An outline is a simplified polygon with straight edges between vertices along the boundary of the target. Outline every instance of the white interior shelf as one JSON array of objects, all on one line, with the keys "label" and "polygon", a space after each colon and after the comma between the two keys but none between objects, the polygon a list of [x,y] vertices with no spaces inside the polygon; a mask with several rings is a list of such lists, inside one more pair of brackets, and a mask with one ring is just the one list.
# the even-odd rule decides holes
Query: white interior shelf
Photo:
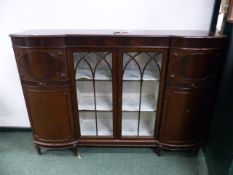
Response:
[{"label": "white interior shelf", "polygon": [[[112,109],[112,100],[111,96],[96,96],[96,110],[103,111],[111,111]],[[139,111],[139,100],[132,100],[135,99],[133,96],[125,96],[123,99],[122,110],[125,111]],[[78,104],[79,110],[95,110],[94,97],[92,96],[79,96],[79,102]],[[156,111],[156,105],[155,100],[153,96],[142,96],[141,99],[141,111]]]},{"label": "white interior shelf", "polygon": [[139,136],[153,136],[154,134],[154,122],[151,121],[151,122],[147,120],[142,120],[140,121],[139,132]]},{"label": "white interior shelf", "polygon": [[[110,73],[109,69],[96,69],[95,74],[95,80],[111,80],[111,71]],[[91,73],[90,69],[78,69],[76,73],[76,80],[80,80],[85,79],[89,80],[93,79],[92,73]]]},{"label": "white interior shelf", "polygon": [[[123,80],[141,80],[141,76],[138,70],[125,70],[124,73]],[[159,74],[157,75],[152,71],[145,70],[143,76],[143,80],[150,80],[159,81]]]},{"label": "white interior shelf", "polygon": [[[137,99],[136,101],[134,96],[130,95],[129,96],[125,95],[123,99],[122,108],[123,111],[139,111],[139,99],[140,98],[135,98]],[[141,108],[140,110],[143,111],[156,111],[156,107],[157,107],[155,100],[153,96],[142,96],[141,99]]]},{"label": "white interior shelf", "polygon": [[153,136],[154,134],[154,128],[155,124],[156,112],[141,112],[140,117],[139,129],[139,133],[137,133],[138,131],[138,117],[139,113],[137,112],[123,112],[122,115],[122,135],[125,136],[137,136],[137,134],[140,136]]},{"label": "white interior shelf", "polygon": [[[111,111],[112,109],[112,97],[110,96],[96,96],[96,110],[103,111]],[[78,106],[79,110],[95,110],[94,97],[92,96],[79,96],[79,101]]]},{"label": "white interior shelf", "polygon": [[[97,135],[96,130],[96,123],[95,112],[81,112],[79,113],[80,125],[81,135],[88,136],[95,136]],[[113,134],[113,127],[112,112],[97,112],[97,123],[98,135],[101,136],[112,136]]]},{"label": "white interior shelf", "polygon": [[90,119],[88,120],[83,120],[81,118],[80,122],[80,125],[81,135],[88,136],[96,136],[96,128],[95,121]]},{"label": "white interior shelf", "polygon": [[[122,132],[122,136],[137,136],[137,132],[138,122],[137,120],[124,120]],[[153,134],[154,128],[149,125],[147,120],[142,120],[140,121],[139,132],[139,136],[153,136]]]},{"label": "white interior shelf", "polygon": [[98,120],[98,135],[103,136],[109,136],[113,135],[113,131],[112,124],[113,124],[112,120]]},{"label": "white interior shelf", "polygon": [[[80,123],[81,135],[86,136],[96,136],[96,129],[95,120],[91,119],[84,119],[86,120],[81,120]],[[98,135],[101,136],[112,136],[113,130],[112,125],[112,121],[110,120],[106,120],[104,121],[98,121]]]}]

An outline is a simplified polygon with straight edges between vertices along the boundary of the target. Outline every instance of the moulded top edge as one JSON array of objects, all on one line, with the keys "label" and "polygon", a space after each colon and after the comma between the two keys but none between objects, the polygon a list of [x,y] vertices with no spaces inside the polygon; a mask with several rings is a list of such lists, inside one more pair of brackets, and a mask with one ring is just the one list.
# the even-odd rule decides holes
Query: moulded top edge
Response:
[{"label": "moulded top edge", "polygon": [[226,36],[222,35],[217,35],[217,34],[202,30],[29,30],[27,31],[21,32],[13,34],[10,34],[10,37],[55,37],[76,36],[96,36],[117,37],[183,37],[187,38],[192,37],[203,38],[215,38],[219,37],[221,38]]}]

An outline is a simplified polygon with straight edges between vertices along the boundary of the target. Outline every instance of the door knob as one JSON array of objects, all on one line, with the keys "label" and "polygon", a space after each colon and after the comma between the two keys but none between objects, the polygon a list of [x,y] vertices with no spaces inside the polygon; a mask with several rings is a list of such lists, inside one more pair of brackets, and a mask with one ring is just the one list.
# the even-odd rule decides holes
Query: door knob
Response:
[{"label": "door knob", "polygon": [[179,53],[175,52],[172,54],[177,57],[179,55],[177,54]]},{"label": "door knob", "polygon": [[66,76],[66,74],[65,73],[61,73],[60,77],[61,76],[63,78],[67,77]]},{"label": "door knob", "polygon": [[175,74],[170,74],[171,79],[172,78],[175,78]]},{"label": "door knob", "polygon": [[196,86],[195,84],[191,84],[191,85],[194,89]]}]

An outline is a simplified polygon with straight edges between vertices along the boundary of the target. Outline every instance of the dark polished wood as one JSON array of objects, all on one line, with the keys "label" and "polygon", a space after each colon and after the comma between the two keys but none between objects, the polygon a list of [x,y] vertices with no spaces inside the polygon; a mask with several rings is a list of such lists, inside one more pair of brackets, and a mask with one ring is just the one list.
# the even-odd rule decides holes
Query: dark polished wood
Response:
[{"label": "dark polished wood", "polygon": [[212,92],[208,89],[195,89],[185,90],[177,88],[166,88],[163,111],[162,121],[162,125],[160,138],[160,142],[172,145],[176,145],[194,144],[198,142],[203,139],[203,133],[205,129],[204,123],[205,119],[208,115],[208,105],[210,102],[210,96],[213,95],[208,92]]},{"label": "dark polished wood", "polygon": [[171,49],[170,52],[170,56],[168,70],[167,83],[166,81],[167,86],[177,87],[198,88],[206,87],[211,86],[216,82],[216,79],[219,67],[219,63],[221,63],[221,50],[217,49],[207,49],[203,50],[197,49],[191,50],[193,49]]},{"label": "dark polished wood", "polygon": [[159,142],[156,140],[152,138],[151,139],[133,138],[135,139],[130,138],[126,139],[107,139],[101,138],[99,139],[80,139],[79,141],[79,145],[82,146],[114,146],[135,147],[146,147],[150,146],[151,147],[155,147],[159,145]]},{"label": "dark polished wood", "polygon": [[170,47],[173,48],[184,48],[182,49],[189,48],[189,49],[192,48],[200,49],[200,48],[204,50],[207,48],[213,48],[221,49],[226,47],[226,42],[227,38],[223,36],[218,36],[214,37],[210,36],[204,37],[181,37],[177,36],[175,37],[171,37],[171,43]]},{"label": "dark polished wood", "polygon": [[71,105],[71,96],[70,91],[68,86],[52,87],[34,87],[23,85],[25,99],[28,110],[28,115],[29,113],[33,134],[34,132],[34,140],[37,141],[47,143],[58,143],[62,144],[63,143],[72,142],[75,136],[74,134],[73,117]]},{"label": "dark polished wood", "polygon": [[171,47],[198,47],[202,48],[207,47],[225,47],[223,46],[225,36],[219,36],[214,34],[207,31],[193,31],[189,30],[185,31],[181,30],[168,31],[164,30],[160,31],[154,30],[134,30],[127,33],[117,34],[113,34],[120,30],[30,30],[32,31],[27,31],[10,35],[12,40],[13,46],[23,48],[33,48],[31,47],[40,48],[51,48],[74,47],[127,47],[140,46],[145,48],[152,47],[166,48]]},{"label": "dark polished wood", "polygon": [[55,82],[61,81],[65,81],[69,80],[68,71],[68,69],[66,57],[66,50],[64,49],[21,49],[15,48],[16,62],[17,62],[19,74],[22,81],[35,82],[37,82],[39,86],[41,82],[42,83]]},{"label": "dark polished wood", "polygon": [[[204,141],[204,137],[210,121],[210,111],[212,107],[219,74],[219,68],[224,60],[222,57],[222,52],[226,45],[226,37],[203,31],[129,31],[121,31],[117,34],[115,30],[96,31],[86,30],[85,31],[79,30],[34,30],[10,35],[15,53],[16,61],[23,89],[25,99],[33,134],[33,140],[39,155],[41,152],[41,148],[52,149],[70,149],[77,155],[77,146],[142,146],[157,147],[157,154],[160,155],[163,149],[176,150],[192,150],[195,152]],[[158,98],[156,119],[154,135],[150,137],[121,137],[122,123],[122,90],[123,52],[159,52],[163,54]],[[112,83],[113,105],[113,136],[108,137],[92,136],[94,137],[81,136],[78,110],[76,86],[74,67],[73,52],[77,51],[86,52],[100,52],[104,51],[112,53]]]}]

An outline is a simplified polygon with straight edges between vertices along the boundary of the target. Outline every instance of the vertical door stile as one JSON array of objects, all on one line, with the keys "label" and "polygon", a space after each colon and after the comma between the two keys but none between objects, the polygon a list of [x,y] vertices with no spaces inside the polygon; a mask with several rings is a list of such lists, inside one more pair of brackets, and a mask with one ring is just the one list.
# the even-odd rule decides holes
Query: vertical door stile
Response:
[{"label": "vertical door stile", "polygon": [[112,89],[113,105],[113,138],[116,139],[118,138],[118,129],[117,131],[118,127],[117,120],[118,116],[117,111],[118,111],[118,107],[117,96],[118,98],[117,91],[117,79],[118,81],[117,74],[117,69],[118,71],[117,67],[118,65],[117,63],[118,55],[116,50],[112,50]]},{"label": "vertical door stile", "polygon": [[93,84],[94,100],[94,107],[95,119],[95,123],[96,127],[95,125],[96,131],[96,136],[98,136],[98,124],[97,119],[98,121],[97,117],[97,113],[96,102],[96,95],[95,80],[95,72],[92,73],[93,80],[92,84]]},{"label": "vertical door stile", "polygon": [[116,122],[116,135],[117,139],[121,139],[122,121],[122,112],[121,114],[122,108],[122,71],[123,59],[123,55],[121,49],[117,49],[115,53],[115,71],[114,69],[116,81],[114,82],[116,83],[115,85],[116,103],[116,114],[115,118]]},{"label": "vertical door stile", "polygon": [[76,134],[75,134],[77,138],[80,138],[80,128],[79,121],[78,106],[76,98],[77,94],[76,89],[76,85],[75,74],[76,70],[74,65],[73,54],[72,55],[73,51],[72,49],[66,49],[66,53],[68,60],[67,58],[68,65],[68,69],[71,80],[71,91],[72,95],[71,97],[72,101],[72,105],[74,113],[74,123]]},{"label": "vertical door stile", "polygon": [[155,126],[154,131],[154,137],[157,139],[159,139],[160,134],[161,120],[162,116],[163,102],[167,103],[167,100],[165,96],[165,85],[167,74],[167,69],[169,60],[168,59],[169,51],[167,50],[163,50],[162,55],[163,53],[162,60],[161,70],[160,79],[159,91],[158,94],[159,94],[157,108],[157,114]]}]

